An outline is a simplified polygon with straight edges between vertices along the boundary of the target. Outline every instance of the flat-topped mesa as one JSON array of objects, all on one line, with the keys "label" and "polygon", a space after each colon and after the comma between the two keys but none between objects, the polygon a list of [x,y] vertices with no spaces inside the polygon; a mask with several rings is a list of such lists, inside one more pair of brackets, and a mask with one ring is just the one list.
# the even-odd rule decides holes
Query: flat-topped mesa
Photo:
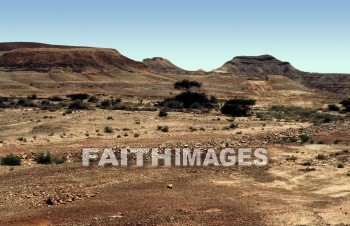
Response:
[{"label": "flat-topped mesa", "polygon": [[230,73],[240,75],[247,75],[264,76],[273,74],[277,74],[284,75],[291,72],[299,71],[293,67],[289,62],[284,62],[277,59],[270,55],[262,55],[260,56],[241,56],[235,57],[231,60],[225,63],[224,65],[217,69],[213,70],[213,72],[220,73]]},{"label": "flat-topped mesa", "polygon": [[147,66],[142,63],[130,59],[122,55],[117,51],[112,49],[94,48],[67,47],[61,48],[46,48],[18,48],[0,55],[0,68],[9,71],[34,71],[47,72],[56,68],[75,71],[76,72],[81,72],[87,69],[108,70],[125,70],[129,71],[140,70],[148,70]]},{"label": "flat-topped mesa", "polygon": [[11,51],[16,49],[33,48],[59,48],[63,49],[72,48],[90,48],[88,47],[69,46],[61,45],[54,45],[41,43],[31,42],[3,42],[5,43],[0,43],[0,52],[3,51]]},{"label": "flat-topped mesa", "polygon": [[152,57],[154,58],[149,58],[145,59],[142,61],[145,65],[149,67],[151,71],[157,72],[160,73],[183,73],[187,71],[183,69],[173,64],[173,63],[166,59],[159,57]]}]

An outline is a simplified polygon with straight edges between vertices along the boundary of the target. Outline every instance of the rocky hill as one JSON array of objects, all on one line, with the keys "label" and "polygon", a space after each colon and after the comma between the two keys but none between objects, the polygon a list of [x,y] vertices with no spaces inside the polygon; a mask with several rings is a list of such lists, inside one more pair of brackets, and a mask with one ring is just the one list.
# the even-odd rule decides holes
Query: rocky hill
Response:
[{"label": "rocky hill", "polygon": [[156,57],[152,58],[148,58],[143,60],[143,63],[149,67],[152,71],[160,73],[183,73],[187,72],[183,69],[173,64],[173,63],[166,59],[159,57]]},{"label": "rocky hill", "polygon": [[148,67],[142,63],[130,59],[122,55],[117,51],[112,49],[92,48],[79,48],[62,46],[64,47],[55,47],[47,48],[43,46],[36,49],[37,45],[33,45],[32,48],[21,48],[20,45],[12,45],[2,49],[17,48],[15,49],[4,53],[0,55],[0,69],[8,71],[32,71],[47,72],[53,69],[63,69],[68,71],[81,72],[88,69],[100,70],[104,71],[109,70],[113,71],[118,70],[134,71],[135,70],[148,70]]},{"label": "rocky hill", "polygon": [[282,75],[292,79],[301,83],[308,87],[323,91],[342,94],[346,94],[350,93],[350,74],[328,74],[314,73],[304,72],[299,70],[294,67],[288,62],[281,61],[277,59],[270,55],[262,55],[260,56],[243,56],[235,57],[231,60],[227,62],[219,68],[212,71],[216,73],[222,73],[238,75],[243,76],[251,76],[256,77],[261,79],[265,79],[267,75]]},{"label": "rocky hill", "polygon": [[290,63],[281,61],[269,55],[263,55],[261,56],[243,56],[235,57],[231,60],[225,63],[224,65],[217,69],[213,70],[213,72],[220,73],[229,73],[241,75],[248,75],[263,76],[275,74],[284,75],[284,74],[297,72],[298,70],[293,67]]}]

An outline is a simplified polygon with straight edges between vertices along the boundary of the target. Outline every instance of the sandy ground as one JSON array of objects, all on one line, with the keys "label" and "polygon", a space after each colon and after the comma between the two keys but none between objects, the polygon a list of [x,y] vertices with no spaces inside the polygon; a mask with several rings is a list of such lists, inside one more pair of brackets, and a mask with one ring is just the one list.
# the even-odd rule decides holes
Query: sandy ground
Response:
[{"label": "sandy ground", "polygon": [[[60,112],[49,112],[38,110],[16,109],[0,111],[0,141],[0,152],[2,156],[12,153],[24,157],[22,166],[14,167],[0,166],[0,225],[136,225],[322,225],[350,224],[350,177],[346,175],[350,167],[338,168],[336,159],[316,160],[315,156],[320,153],[327,154],[350,148],[345,144],[306,144],[273,144],[267,143],[262,146],[268,149],[270,162],[268,167],[252,168],[230,167],[189,168],[143,167],[83,167],[79,159],[82,147],[159,147],[183,145],[220,148],[225,143],[247,146],[245,136],[258,137],[269,132],[280,132],[292,128],[308,127],[310,123],[292,122],[268,122],[258,121],[253,118],[236,118],[239,128],[228,130],[221,129],[230,124],[230,118],[214,112],[205,114],[172,112],[165,118],[158,118],[158,112],[136,112],[99,110],[81,111],[65,116]],[[41,151],[49,151],[55,155],[69,156],[68,163],[60,165],[37,165],[30,156]],[[59,197],[62,203],[49,206],[46,202],[49,197]],[[169,126],[169,132],[165,133],[156,129],[158,125]],[[103,131],[105,126],[111,126],[114,131],[110,134]],[[286,157],[296,155],[296,161],[287,161]],[[302,166],[305,161],[311,161],[313,166]],[[341,137],[348,140],[350,134],[345,132]],[[26,138],[26,142],[18,141],[19,137]],[[194,127],[199,130],[191,132],[189,127]],[[172,189],[167,188],[167,184],[174,184]],[[107,116],[112,116],[114,120],[107,120]],[[315,171],[305,171],[312,167]],[[133,137],[136,132],[140,137]]]}]

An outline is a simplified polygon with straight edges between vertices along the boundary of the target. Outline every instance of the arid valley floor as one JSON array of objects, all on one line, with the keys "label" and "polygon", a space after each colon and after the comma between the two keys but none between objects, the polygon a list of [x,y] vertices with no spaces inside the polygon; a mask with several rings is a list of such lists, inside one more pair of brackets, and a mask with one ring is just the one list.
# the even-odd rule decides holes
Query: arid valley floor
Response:
[{"label": "arid valley floor", "polygon": [[[336,91],[328,92],[322,89],[323,80],[310,86],[293,75],[270,74],[260,77],[214,72],[206,73],[177,71],[165,72],[147,68],[141,62],[131,63],[118,53],[118,60],[113,61],[115,54],[112,50],[44,48],[27,47],[22,50],[6,45],[9,49],[0,51],[0,97],[6,97],[4,103],[7,107],[0,108],[0,158],[13,154],[21,159],[21,166],[10,166],[0,165],[0,225],[213,225],[350,225],[350,118],[347,113],[329,110],[328,105],[335,104],[341,108],[340,101],[346,99],[347,81],[340,81]],[[269,165],[262,167],[116,167],[82,166],[81,153],[83,147],[116,148],[147,147],[152,148],[180,147],[221,149],[227,147],[262,147],[268,150]],[[166,117],[159,116],[158,102],[180,93],[172,84],[185,78],[202,83],[201,91],[218,98],[218,106],[210,110],[198,109],[169,110]],[[256,99],[256,103],[249,116],[233,118],[220,112],[220,108],[227,100],[235,97]],[[83,100],[89,109],[68,109],[72,101],[66,96],[73,93],[83,93],[96,97],[96,101]],[[40,152],[49,152],[54,156],[66,159],[63,164],[39,164],[34,160]],[[120,97],[123,108],[113,109],[104,109],[99,106],[103,100],[113,100]],[[31,106],[18,105],[18,100],[34,94]],[[92,56],[85,61],[86,51],[97,51],[86,55]],[[167,126],[168,130],[160,130],[159,126]],[[58,100],[51,100],[54,96],[62,98]],[[69,59],[70,65],[61,59]],[[81,70],[81,65],[90,65]],[[106,126],[112,131],[105,131]]]}]

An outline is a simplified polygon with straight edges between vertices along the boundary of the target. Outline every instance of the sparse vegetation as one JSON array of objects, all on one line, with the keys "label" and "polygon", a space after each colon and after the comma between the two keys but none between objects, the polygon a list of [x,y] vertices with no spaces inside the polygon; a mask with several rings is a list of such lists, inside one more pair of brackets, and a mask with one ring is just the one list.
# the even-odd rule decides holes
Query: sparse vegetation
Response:
[{"label": "sparse vegetation", "polygon": [[189,130],[192,132],[194,132],[198,130],[196,127],[191,127],[193,126],[189,127]]},{"label": "sparse vegetation", "polygon": [[107,126],[104,128],[104,132],[107,133],[113,133],[113,129],[111,127]]},{"label": "sparse vegetation", "polygon": [[17,137],[17,140],[23,142],[27,142],[27,139],[23,137],[19,137],[18,139]]},{"label": "sparse vegetation", "polygon": [[89,98],[89,95],[87,94],[81,93],[77,93],[79,94],[71,94],[66,96],[68,97],[72,100],[74,101],[75,100],[81,100],[81,101]]},{"label": "sparse vegetation", "polygon": [[183,81],[174,83],[174,87],[178,89],[185,89],[186,91],[179,94],[174,97],[168,98],[158,104],[159,106],[164,107],[170,109],[180,109],[184,108],[189,109],[200,109],[205,108],[210,109],[214,107],[217,103],[217,99],[213,96],[209,98],[208,97],[205,93],[194,92],[193,93],[191,89],[194,87],[200,88],[201,84],[195,81],[183,80]]},{"label": "sparse vegetation", "polygon": [[98,100],[99,99],[95,96],[93,95],[88,98],[88,102],[96,103]]},{"label": "sparse vegetation", "polygon": [[336,139],[335,141],[334,139],[334,144],[338,144],[342,141],[340,139]]},{"label": "sparse vegetation", "polygon": [[71,110],[82,110],[90,108],[82,101],[83,100],[77,99],[75,100],[68,105],[68,109]]},{"label": "sparse vegetation", "polygon": [[342,100],[340,103],[344,108],[345,113],[346,112],[350,112],[350,99],[345,99],[347,100]]},{"label": "sparse vegetation", "polygon": [[12,154],[6,156],[1,159],[1,165],[12,166],[17,166],[21,165],[21,159],[17,156],[15,156]]},{"label": "sparse vegetation", "polygon": [[248,116],[250,112],[251,108],[251,106],[255,105],[256,101],[251,99],[230,99],[232,100],[228,100],[221,109],[221,113],[224,114],[229,115],[233,117],[237,117]]},{"label": "sparse vegetation", "polygon": [[67,158],[62,156],[63,157],[55,157],[49,152],[41,152],[37,154],[34,159],[36,163],[41,164],[47,165],[52,164],[62,164],[66,162],[67,160]]},{"label": "sparse vegetation", "polygon": [[33,107],[35,106],[32,100],[30,99],[25,98],[21,98],[17,101],[17,105],[19,106],[26,107]]},{"label": "sparse vegetation", "polygon": [[158,117],[167,117],[168,115],[167,110],[166,112],[166,108],[165,110],[164,108],[160,110],[158,115],[160,116]]},{"label": "sparse vegetation", "polygon": [[311,138],[307,135],[303,134],[302,133],[299,137],[301,141],[301,143],[307,143],[310,139]]},{"label": "sparse vegetation", "polygon": [[167,126],[157,126],[157,130],[159,130],[163,132],[168,132],[169,131],[169,127]]},{"label": "sparse vegetation", "polygon": [[338,163],[337,168],[344,168],[345,167],[343,163]]},{"label": "sparse vegetation", "polygon": [[50,101],[59,102],[64,101],[62,100],[64,99],[59,96],[55,96],[57,95],[50,97],[49,99]]},{"label": "sparse vegetation", "polygon": [[297,157],[293,155],[292,156],[288,156],[286,159],[286,161],[296,161],[297,159]]},{"label": "sparse vegetation", "polygon": [[36,163],[41,164],[52,164],[54,161],[54,159],[50,152],[45,152],[47,153],[42,152],[38,153],[35,157],[35,159],[34,159]]},{"label": "sparse vegetation", "polygon": [[329,104],[328,106],[328,110],[331,111],[340,111],[340,109],[337,105],[333,104]]},{"label": "sparse vegetation", "polygon": [[327,157],[323,154],[318,154],[316,157],[317,160],[325,160],[326,158]]}]

